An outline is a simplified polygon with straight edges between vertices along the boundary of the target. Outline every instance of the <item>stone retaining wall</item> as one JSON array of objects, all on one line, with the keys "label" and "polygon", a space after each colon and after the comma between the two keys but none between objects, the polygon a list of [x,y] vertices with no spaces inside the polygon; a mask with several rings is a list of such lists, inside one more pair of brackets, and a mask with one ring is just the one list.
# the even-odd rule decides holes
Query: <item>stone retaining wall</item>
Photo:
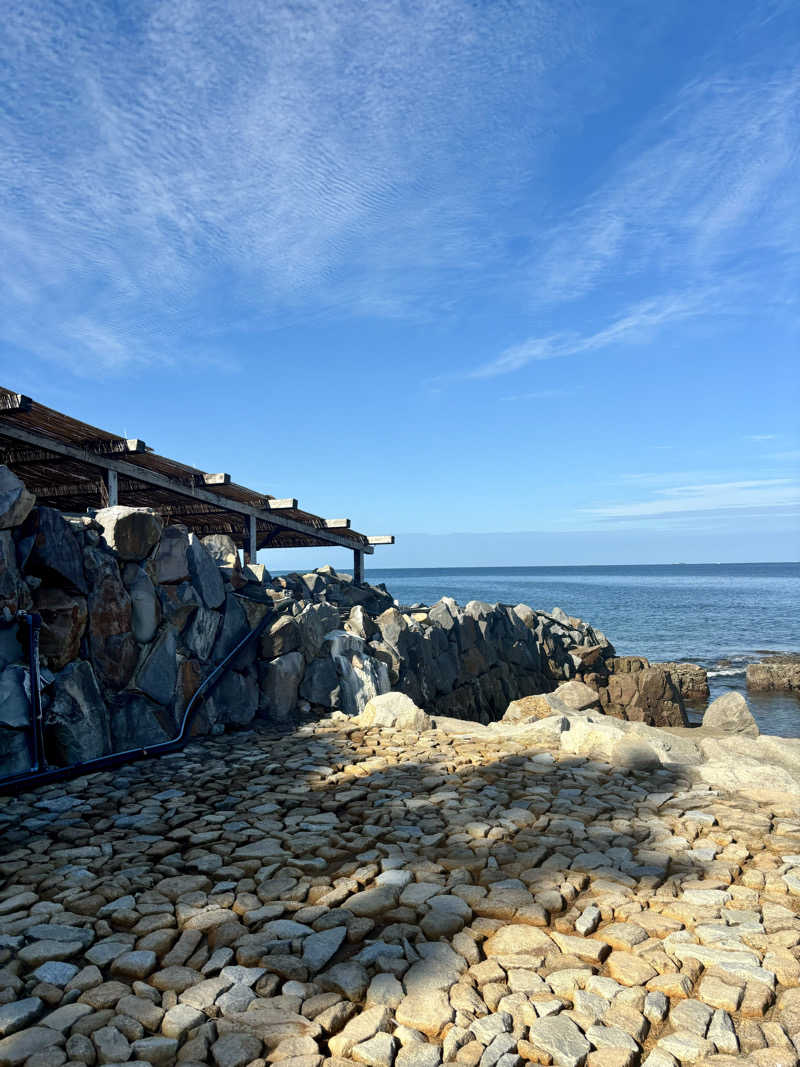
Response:
[{"label": "stone retaining wall", "polygon": [[25,644],[26,626],[12,621],[17,610],[42,614],[41,658],[48,758],[59,765],[170,739],[176,733],[186,705],[204,679],[267,614],[272,619],[259,639],[245,649],[206,699],[195,722],[195,732],[206,733],[248,725],[258,714],[281,720],[334,708],[358,714],[372,696],[397,688],[433,712],[488,722],[501,717],[512,698],[549,690],[577,673],[577,646],[597,646],[612,655],[612,646],[589,626],[560,612],[548,615],[525,608],[471,602],[463,609],[449,599],[421,611],[401,611],[383,586],[357,585],[328,566],[310,574],[272,578],[261,564],[242,565],[232,539],[218,535],[201,538],[179,526],[166,526],[151,510],[116,507],[77,517],[39,506],[10,471],[0,467],[0,667],[0,775],[20,773],[29,767],[26,733],[30,685]]}]

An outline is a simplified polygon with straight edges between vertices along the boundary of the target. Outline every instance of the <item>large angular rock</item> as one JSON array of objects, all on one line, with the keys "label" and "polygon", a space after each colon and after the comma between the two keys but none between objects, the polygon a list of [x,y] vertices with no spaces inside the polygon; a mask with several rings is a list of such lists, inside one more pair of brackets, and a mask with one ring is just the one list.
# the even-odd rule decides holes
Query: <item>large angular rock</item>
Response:
[{"label": "large angular rock", "polygon": [[746,682],[748,689],[774,691],[790,690],[800,691],[800,653],[769,656],[757,663],[749,664],[746,669]]},{"label": "large angular rock", "polygon": [[146,644],[153,640],[161,620],[161,605],[153,583],[146,570],[135,563],[127,563],[123,573],[123,581],[130,597],[131,605],[131,628],[137,643]]},{"label": "large angular rock", "polygon": [[0,464],[0,530],[8,529],[21,525],[27,517],[35,503],[35,496],[27,490],[23,482],[6,466]]},{"label": "large angular rock", "polygon": [[183,635],[183,643],[200,661],[207,661],[211,655],[219,629],[222,617],[219,612],[201,606],[196,612],[190,624]]},{"label": "large angular rock", "polygon": [[259,703],[259,690],[254,668],[244,673],[234,670],[228,670],[212,690],[205,702],[205,710],[211,722],[243,726],[249,724],[255,716]]},{"label": "large angular rock", "polygon": [[[660,668],[647,666],[635,671],[632,662],[626,662],[624,666],[632,668],[616,671],[608,677],[608,687],[600,691],[601,701],[604,712],[627,720],[642,722],[654,726],[688,726],[684,705],[679,691],[668,672]],[[615,664],[623,660],[633,661],[636,657],[625,657],[608,661]]]},{"label": "large angular rock", "polygon": [[188,581],[178,583],[159,585],[157,589],[161,610],[162,620],[170,625],[178,632],[182,631],[201,605],[202,601],[194,586]]},{"label": "large angular rock", "polygon": [[19,619],[6,626],[0,621],[0,670],[13,663],[18,663],[28,659],[28,625]]},{"label": "large angular rock", "polygon": [[[246,614],[239,600],[232,592],[226,596],[225,605],[225,612],[212,653],[213,662],[219,662],[232,652],[239,643],[250,631]],[[257,653],[257,645],[255,640],[235,658],[233,665],[238,669],[242,669],[255,661]]]},{"label": "large angular rock", "polygon": [[5,668],[0,675],[0,726],[12,729],[26,729],[31,721],[31,704],[30,677],[28,669],[20,665],[13,665]]},{"label": "large angular rock", "polygon": [[330,631],[339,628],[339,614],[335,607],[327,603],[307,604],[296,619],[300,632],[301,649],[307,661],[315,659],[319,654],[326,635]]},{"label": "large angular rock", "polygon": [[42,585],[34,593],[34,608],[43,618],[40,633],[40,652],[45,657],[50,670],[57,672],[78,656],[82,637],[86,629],[88,614],[87,601],[85,597],[71,594],[57,587]]},{"label": "large angular rock", "polygon": [[110,726],[113,752],[124,751],[161,743],[172,739],[177,732],[169,712],[139,693],[127,691],[118,694],[113,700],[110,709]]},{"label": "large angular rock", "polygon": [[357,715],[364,711],[369,702],[376,697],[388,693],[391,687],[388,668],[385,663],[362,652],[356,651],[333,657],[339,677],[339,700],[341,708],[346,714]]},{"label": "large angular rock", "polygon": [[305,672],[300,687],[300,696],[312,704],[328,708],[333,708],[339,705],[340,695],[339,677],[335,663],[330,658],[318,658],[311,662]]},{"label": "large angular rock", "polygon": [[699,701],[706,700],[709,695],[708,679],[706,670],[695,663],[669,661],[671,662],[654,662],[652,666],[668,671],[679,690],[683,699],[690,701]]},{"label": "large angular rock", "polygon": [[300,650],[301,644],[301,637],[299,625],[292,616],[283,614],[279,616],[265,631],[260,638],[260,654],[262,658],[270,660],[287,653]]},{"label": "large angular rock", "polygon": [[46,717],[46,723],[62,763],[69,764],[108,754],[110,750],[110,731],[107,711],[91,665],[85,661],[75,661],[62,670],[55,678],[53,700]]},{"label": "large angular rock", "polygon": [[577,680],[571,680],[559,686],[552,694],[548,694],[548,701],[554,711],[568,713],[575,711],[581,711],[599,707],[599,696],[596,690]]},{"label": "large angular rock", "polygon": [[706,710],[703,717],[703,727],[711,730],[734,734],[743,734],[753,737],[759,736],[760,731],[743,695],[739,692],[731,691],[713,701]]},{"label": "large angular rock", "polygon": [[0,674],[0,774],[7,775],[19,774],[29,769],[30,761],[29,735],[27,728],[31,720],[30,687],[29,673],[25,667],[15,665],[6,667]]},{"label": "large angular rock", "polygon": [[187,558],[191,582],[200,595],[206,607],[210,609],[215,609],[221,606],[225,598],[225,592],[223,579],[216,561],[201,539],[193,533],[189,533],[188,542]]},{"label": "large angular rock", "polygon": [[116,559],[109,552],[94,548],[87,548],[84,553],[85,570],[90,582],[88,602],[88,635],[91,659],[98,681],[103,685],[116,689],[123,688],[132,677],[139,651],[131,629],[132,614],[130,597],[122,581]]},{"label": "large angular rock", "polygon": [[154,555],[154,561],[156,581],[160,584],[169,584],[188,580],[190,576],[188,557],[189,542],[188,533],[185,527],[178,525],[171,525],[164,529]]},{"label": "large angular rock", "polygon": [[234,589],[240,589],[246,584],[246,580],[242,574],[242,568],[238,550],[232,538],[226,534],[212,534],[203,537],[202,542],[216,563],[221,572],[223,577],[229,581]]},{"label": "large angular rock", "polygon": [[591,1046],[575,1023],[565,1015],[559,1014],[536,1019],[531,1025],[528,1039],[530,1043],[548,1054],[556,1067],[583,1067],[590,1051]]},{"label": "large angular rock", "polygon": [[535,694],[515,700],[509,703],[502,721],[508,723],[519,723],[529,721],[535,721],[553,716],[554,712],[547,698],[547,694]]},{"label": "large angular rock", "polygon": [[24,566],[25,573],[42,578],[46,582],[61,586],[72,592],[85,594],[87,590],[81,546],[71,527],[56,509],[40,506],[32,510],[23,527],[23,532],[30,541],[30,551]]},{"label": "large angular rock", "polygon": [[296,708],[298,690],[304,669],[304,659],[300,652],[292,652],[276,658],[263,668],[261,683],[262,708],[271,716],[280,719],[288,718]]},{"label": "large angular rock", "polygon": [[136,687],[159,704],[167,706],[172,702],[176,687],[178,665],[177,660],[177,636],[173,627],[166,625],[139,668],[136,677]]},{"label": "large angular rock", "polygon": [[400,730],[424,731],[431,728],[431,718],[404,693],[392,692],[373,697],[367,704],[364,710],[358,718],[360,723],[365,726],[382,726]]},{"label": "large angular rock", "polygon": [[23,606],[20,602],[20,595],[23,590],[22,581],[16,558],[16,547],[10,531],[0,531],[0,612],[8,612],[13,615]]},{"label": "large angular rock", "polygon": [[95,520],[101,525],[106,542],[123,561],[142,561],[149,555],[160,539],[163,527],[162,519],[149,508],[133,508],[120,505],[99,510],[95,514]]}]

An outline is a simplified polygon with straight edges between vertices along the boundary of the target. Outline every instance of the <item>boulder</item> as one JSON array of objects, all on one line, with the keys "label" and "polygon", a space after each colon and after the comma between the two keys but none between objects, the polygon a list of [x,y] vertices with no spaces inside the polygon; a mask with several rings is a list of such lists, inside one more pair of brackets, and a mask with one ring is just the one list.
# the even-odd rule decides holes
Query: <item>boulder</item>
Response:
[{"label": "boulder", "polygon": [[[30,677],[28,669],[20,665],[13,665],[5,668],[0,675],[0,727],[8,729],[26,729],[31,721],[31,702]],[[3,733],[1,738],[5,739],[7,735]]]},{"label": "boulder", "polygon": [[116,752],[143,747],[164,742],[172,739],[178,731],[168,715],[164,715],[166,710],[139,693],[126,691],[116,695],[113,699],[110,708],[110,727],[112,746],[112,751]]},{"label": "boulder", "polygon": [[760,731],[743,695],[739,692],[731,691],[713,701],[708,707],[704,714],[702,724],[704,728],[718,732],[737,734],[743,734],[753,737],[759,736]]},{"label": "boulder", "polygon": [[311,662],[305,672],[300,687],[300,696],[312,704],[328,708],[338,707],[340,698],[339,677],[336,665],[330,658],[318,658]]},{"label": "boulder", "polygon": [[71,592],[85,594],[87,590],[81,546],[73,530],[58,510],[46,507],[38,507],[32,510],[22,528],[26,538],[30,537],[29,550],[24,567],[26,573],[40,578],[45,582],[61,586]]},{"label": "boulder", "polygon": [[548,702],[554,711],[568,713],[572,711],[581,711],[599,707],[600,699],[597,691],[577,680],[571,680],[561,685],[552,693],[547,695]]},{"label": "boulder", "polygon": [[88,547],[84,552],[85,570],[90,582],[88,602],[88,634],[91,659],[96,676],[101,685],[121,690],[128,682],[134,671],[139,651],[131,629],[132,621],[131,599],[123,584],[116,559],[109,551]]},{"label": "boulder", "polygon": [[203,602],[191,582],[185,581],[179,583],[163,585],[157,587],[162,619],[179,632],[183,629]]},{"label": "boulder", "polygon": [[188,580],[190,576],[188,557],[189,542],[187,529],[180,525],[171,525],[164,529],[154,556],[154,560],[156,581],[160,584],[169,584]]},{"label": "boulder", "polygon": [[552,716],[554,712],[547,698],[547,694],[535,694],[510,702],[501,721],[509,723],[516,723],[542,719]]},{"label": "boulder", "polygon": [[35,610],[41,615],[42,623],[40,634],[40,651],[51,671],[61,671],[69,662],[78,657],[82,638],[86,630],[88,614],[86,597],[72,594],[55,586],[41,585],[33,594]]},{"label": "boulder", "polygon": [[202,540],[193,533],[189,533],[188,540],[187,558],[190,576],[193,585],[200,595],[207,608],[215,609],[221,606],[225,598],[225,592],[223,579],[216,561]]},{"label": "boulder", "polygon": [[178,667],[176,654],[177,650],[177,636],[173,627],[167,625],[150,649],[136,674],[136,687],[157,703],[165,706],[171,704],[175,693]]},{"label": "boulder", "polygon": [[575,716],[569,718],[569,728],[560,733],[560,744],[563,751],[590,759],[601,760],[615,766],[636,768],[656,765],[690,767],[698,765],[702,759],[700,750],[693,740],[640,722],[627,722],[607,716]]},{"label": "boulder", "polygon": [[24,484],[8,467],[0,465],[0,530],[5,530],[21,525],[27,517],[35,503],[35,496],[27,490]]},{"label": "boulder", "polygon": [[18,567],[16,557],[16,547],[10,531],[0,531],[0,613],[8,611],[12,616],[21,608],[20,595],[23,590],[22,579]]},{"label": "boulder", "polygon": [[260,639],[260,654],[262,658],[270,660],[289,652],[298,651],[301,645],[301,633],[297,621],[290,615],[281,615],[265,630]]},{"label": "boulder", "polygon": [[10,664],[20,662],[28,659],[28,629],[26,624],[19,619],[7,625],[0,621],[0,670]]},{"label": "boulder", "polygon": [[752,737],[745,734],[736,734],[727,736],[700,737],[699,744],[704,760],[693,772],[704,783],[716,789],[739,792],[759,802],[777,802],[785,805],[789,799],[796,803],[800,800],[800,739],[766,736]]},{"label": "boulder", "polygon": [[[232,593],[228,593],[225,602],[225,610],[222,623],[212,653],[213,661],[217,663],[224,659],[250,631],[246,614],[239,599]],[[236,657],[233,664],[237,669],[241,669],[255,661],[257,653],[257,647],[255,643],[251,643],[249,647],[242,650],[241,654]]]},{"label": "boulder", "polygon": [[234,589],[241,589],[247,582],[242,574],[242,568],[238,550],[233,538],[226,534],[213,534],[203,537],[202,542],[218,566],[224,578],[228,580]]},{"label": "boulder", "polygon": [[204,661],[208,660],[211,654],[221,621],[220,612],[201,607],[196,612],[192,621],[183,635],[183,643],[199,660]]},{"label": "boulder", "polygon": [[800,691],[800,654],[789,654],[769,656],[757,663],[749,664],[746,669],[746,683],[748,688],[753,690]]},{"label": "boulder", "polygon": [[109,547],[113,549],[120,559],[127,561],[141,561],[149,555],[160,539],[163,527],[162,519],[150,508],[135,508],[118,505],[96,511],[95,520],[103,529],[103,534]]},{"label": "boulder", "polygon": [[652,666],[668,671],[677,687],[683,699],[690,701],[703,701],[708,699],[709,693],[707,674],[705,669],[696,664],[671,661],[667,662],[653,663]]},{"label": "boulder", "polygon": [[30,751],[27,731],[8,729],[0,722],[0,776],[4,777],[22,774],[31,769]]},{"label": "boulder", "polygon": [[431,718],[405,694],[397,692],[390,692],[372,698],[358,717],[358,722],[364,726],[379,726],[402,730],[424,731],[431,728]]},{"label": "boulder", "polygon": [[326,634],[330,631],[339,627],[339,614],[335,607],[325,602],[313,604],[307,604],[296,618],[300,633],[301,649],[307,661],[315,659],[320,652]]},{"label": "boulder", "polygon": [[131,628],[137,643],[146,644],[153,640],[161,620],[161,605],[153,583],[145,569],[137,564],[128,562],[123,573],[123,580],[131,601]]},{"label": "boulder", "polygon": [[294,710],[297,702],[297,695],[304,668],[304,659],[300,652],[291,652],[278,657],[263,667],[260,686],[261,692],[261,705],[265,712],[274,718],[281,719],[289,717]]},{"label": "boulder", "polygon": [[339,677],[339,701],[341,709],[347,714],[358,715],[365,709],[370,700],[379,695],[386,694],[390,691],[389,671],[385,663],[360,651],[354,651],[334,657]]},{"label": "boulder", "polygon": [[69,764],[98,757],[109,753],[111,740],[107,712],[92,666],[87,661],[79,660],[70,664],[56,676],[52,702],[46,716],[46,725],[62,763]]},{"label": "boulder", "polygon": [[227,671],[211,691],[205,702],[205,710],[211,722],[244,726],[252,721],[257,711],[259,703],[259,690],[255,670],[244,672],[232,670]]},{"label": "boulder", "polygon": [[662,669],[648,666],[637,670],[633,666],[638,657],[621,657],[609,660],[609,665],[623,661],[623,670],[619,673],[615,672],[609,676],[607,685],[599,690],[602,708],[605,714],[633,721],[637,721],[656,726],[688,726],[684,705],[679,691],[668,672]]}]

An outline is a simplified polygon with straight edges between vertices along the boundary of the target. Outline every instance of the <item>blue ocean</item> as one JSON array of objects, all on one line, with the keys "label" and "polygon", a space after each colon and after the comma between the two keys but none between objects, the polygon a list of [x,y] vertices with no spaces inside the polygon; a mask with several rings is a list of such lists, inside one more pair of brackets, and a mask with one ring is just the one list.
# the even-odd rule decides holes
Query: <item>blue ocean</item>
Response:
[{"label": "blue ocean", "polygon": [[[789,693],[749,693],[745,687],[745,666],[771,652],[800,652],[800,563],[703,565],[377,569],[368,568],[365,577],[372,583],[384,582],[400,605],[431,604],[446,594],[463,604],[472,599],[511,604],[524,603],[538,610],[550,611],[555,606],[590,623],[604,632],[620,654],[640,654],[653,661],[669,660],[697,662],[708,670],[712,699],[730,689],[743,691],[763,733],[800,737],[800,699]],[[703,709],[691,709],[694,719]]]}]

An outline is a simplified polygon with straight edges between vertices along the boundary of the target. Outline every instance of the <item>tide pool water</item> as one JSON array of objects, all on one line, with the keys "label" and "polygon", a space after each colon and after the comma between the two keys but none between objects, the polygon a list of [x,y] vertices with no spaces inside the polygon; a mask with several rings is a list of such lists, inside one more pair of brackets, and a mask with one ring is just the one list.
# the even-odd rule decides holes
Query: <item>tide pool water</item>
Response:
[{"label": "tide pool water", "polygon": [[383,582],[399,604],[432,603],[447,594],[463,605],[472,599],[511,604],[524,603],[538,610],[550,611],[555,605],[603,631],[621,655],[639,653],[652,661],[679,660],[696,662],[707,669],[713,698],[732,688],[744,692],[762,731],[783,736],[800,736],[800,699],[791,694],[748,692],[745,687],[745,666],[770,652],[800,651],[800,563],[647,566],[448,568],[412,569],[368,569],[365,578],[372,583]]}]

